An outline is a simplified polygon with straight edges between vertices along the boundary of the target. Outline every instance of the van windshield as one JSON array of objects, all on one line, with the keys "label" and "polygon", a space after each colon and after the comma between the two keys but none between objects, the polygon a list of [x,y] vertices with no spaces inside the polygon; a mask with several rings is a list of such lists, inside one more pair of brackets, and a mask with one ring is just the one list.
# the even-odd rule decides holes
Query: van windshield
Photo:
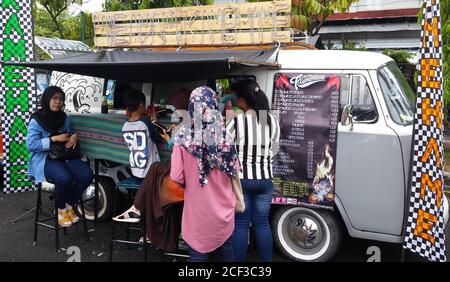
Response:
[{"label": "van windshield", "polygon": [[396,65],[395,63],[390,63],[380,69],[378,73],[378,79],[392,120],[398,124],[403,125],[409,125],[413,123],[414,115],[415,95],[404,76]]}]

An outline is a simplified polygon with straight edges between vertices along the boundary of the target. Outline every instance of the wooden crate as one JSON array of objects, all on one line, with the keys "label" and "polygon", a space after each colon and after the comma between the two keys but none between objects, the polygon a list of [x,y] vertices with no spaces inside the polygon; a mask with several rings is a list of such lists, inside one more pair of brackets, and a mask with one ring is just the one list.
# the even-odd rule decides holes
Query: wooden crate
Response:
[{"label": "wooden crate", "polygon": [[292,42],[291,17],[290,18],[291,0],[282,0],[280,1],[238,4],[228,4],[158,9],[96,13],[92,16],[95,33],[95,46],[100,47],[138,47],[161,46],[206,45],[206,46],[225,45],[264,44],[274,42]]}]

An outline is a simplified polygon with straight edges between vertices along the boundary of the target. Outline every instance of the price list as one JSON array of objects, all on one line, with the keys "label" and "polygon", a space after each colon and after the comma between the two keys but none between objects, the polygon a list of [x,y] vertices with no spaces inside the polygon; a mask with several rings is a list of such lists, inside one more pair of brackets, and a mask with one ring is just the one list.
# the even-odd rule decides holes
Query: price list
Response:
[{"label": "price list", "polygon": [[[325,148],[330,148],[334,159],[336,145],[339,109],[340,77],[335,75],[323,74],[309,74],[288,73],[279,74],[275,81],[274,96],[274,109],[278,111],[281,132],[280,141],[280,149],[275,159],[273,168],[276,191],[276,195],[285,197],[287,204],[292,197],[300,203],[305,203],[309,204],[310,194],[315,193],[313,185],[319,163],[324,163]],[[316,206],[321,204],[312,203]]]}]

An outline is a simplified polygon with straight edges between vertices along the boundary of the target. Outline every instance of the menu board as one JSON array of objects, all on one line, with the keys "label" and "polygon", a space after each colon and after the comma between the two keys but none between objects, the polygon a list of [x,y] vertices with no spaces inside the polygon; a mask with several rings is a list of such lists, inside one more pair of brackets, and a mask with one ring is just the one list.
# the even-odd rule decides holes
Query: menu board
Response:
[{"label": "menu board", "polygon": [[334,191],[337,130],[339,110],[339,98],[341,79],[339,75],[329,74],[277,73],[274,79],[274,109],[278,112],[281,131],[279,149],[274,159],[273,171],[274,175],[273,181],[275,186],[273,203],[282,204],[288,204],[327,208],[332,209],[334,204]]}]

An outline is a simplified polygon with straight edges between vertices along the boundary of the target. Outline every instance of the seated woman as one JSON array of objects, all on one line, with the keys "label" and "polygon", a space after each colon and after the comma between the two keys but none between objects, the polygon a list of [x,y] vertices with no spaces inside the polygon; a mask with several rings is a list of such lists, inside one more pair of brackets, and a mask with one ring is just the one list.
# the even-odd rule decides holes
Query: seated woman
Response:
[{"label": "seated woman", "polygon": [[55,189],[54,193],[56,204],[58,208],[58,224],[63,227],[68,227],[80,220],[72,208],[81,198],[82,193],[91,183],[93,179],[93,174],[89,166],[79,158],[75,158],[63,161],[59,160],[55,160],[47,158],[52,142],[66,142],[66,148],[75,148],[78,139],[76,134],[73,134],[71,118],[62,111],[65,100],[65,93],[59,87],[53,86],[46,88],[42,96],[41,108],[32,115],[28,128],[26,140],[27,148],[30,153],[28,172],[30,179],[39,182],[49,181],[55,184]]}]

